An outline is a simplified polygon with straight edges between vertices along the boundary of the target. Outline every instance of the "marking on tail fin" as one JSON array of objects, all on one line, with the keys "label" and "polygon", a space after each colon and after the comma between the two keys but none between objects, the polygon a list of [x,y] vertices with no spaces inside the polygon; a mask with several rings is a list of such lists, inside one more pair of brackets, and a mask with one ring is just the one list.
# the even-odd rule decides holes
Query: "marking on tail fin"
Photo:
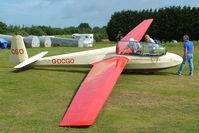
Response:
[{"label": "marking on tail fin", "polygon": [[20,54],[24,54],[24,50],[22,49],[11,49],[11,52],[14,56],[16,53],[16,55]]},{"label": "marking on tail fin", "polygon": [[13,36],[11,45],[10,56],[10,62],[15,64],[19,64],[19,63],[23,62],[28,59],[28,56],[25,46],[22,36],[18,35],[17,36]]}]

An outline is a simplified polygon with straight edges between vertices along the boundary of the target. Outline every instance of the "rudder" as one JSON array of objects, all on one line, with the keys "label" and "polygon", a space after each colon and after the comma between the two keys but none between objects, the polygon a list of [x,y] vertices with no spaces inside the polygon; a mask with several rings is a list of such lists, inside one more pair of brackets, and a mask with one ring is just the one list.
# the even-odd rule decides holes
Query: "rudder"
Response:
[{"label": "rudder", "polygon": [[21,35],[15,35],[17,36],[13,36],[11,45],[10,54],[10,61],[11,63],[18,64],[28,59],[28,56],[25,46],[23,39]]}]

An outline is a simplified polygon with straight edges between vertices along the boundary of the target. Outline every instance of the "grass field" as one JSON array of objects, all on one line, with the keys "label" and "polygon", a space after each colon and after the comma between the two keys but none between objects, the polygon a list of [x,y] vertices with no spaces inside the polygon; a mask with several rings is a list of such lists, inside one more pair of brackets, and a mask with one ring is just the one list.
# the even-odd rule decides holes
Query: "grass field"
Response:
[{"label": "grass field", "polygon": [[[175,75],[179,67],[169,69],[152,74],[124,73],[121,75],[107,101],[101,111],[95,122],[92,126],[85,128],[60,127],[58,126],[61,121],[66,109],[79,86],[90,69],[88,68],[36,68],[23,71],[17,71],[13,69],[13,65],[8,62],[9,56],[9,50],[0,50],[0,133],[67,133],[65,132],[75,133],[83,132],[90,133],[164,133],[199,133],[199,47],[199,43],[195,43],[194,64],[195,69],[193,77],[188,76],[189,68],[187,64],[181,76]],[[49,51],[47,56],[91,49],[93,48],[59,47],[55,47],[51,48],[28,48],[27,50],[30,57],[42,51]],[[176,44],[166,44],[167,51],[182,55],[183,54],[182,43]],[[93,46],[97,48],[115,45],[113,43],[98,43]]]}]

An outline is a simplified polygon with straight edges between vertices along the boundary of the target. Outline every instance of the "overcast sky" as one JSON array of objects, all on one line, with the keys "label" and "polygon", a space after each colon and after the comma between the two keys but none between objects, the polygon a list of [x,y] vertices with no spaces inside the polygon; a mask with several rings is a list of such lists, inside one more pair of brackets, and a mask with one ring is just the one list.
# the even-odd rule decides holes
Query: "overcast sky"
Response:
[{"label": "overcast sky", "polygon": [[128,10],[136,10],[151,9],[156,9],[164,7],[175,6],[184,6],[199,7],[199,0],[0,0],[0,20],[8,25],[10,24],[14,25],[18,25],[22,26],[23,25],[27,26],[36,25],[43,25],[55,27],[60,27],[60,28],[72,26],[77,26],[81,23],[88,23],[92,27],[97,26],[101,27],[106,26],[111,17],[112,14],[117,11]]}]

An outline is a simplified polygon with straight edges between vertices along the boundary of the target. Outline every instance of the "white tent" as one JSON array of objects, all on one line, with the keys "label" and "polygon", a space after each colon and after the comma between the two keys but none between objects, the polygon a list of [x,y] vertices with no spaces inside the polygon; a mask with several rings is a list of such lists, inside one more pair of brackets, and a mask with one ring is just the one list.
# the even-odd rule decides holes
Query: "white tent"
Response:
[{"label": "white tent", "polygon": [[49,38],[51,39],[53,47],[54,46],[78,46],[79,40],[77,39],[66,38],[54,37]]},{"label": "white tent", "polygon": [[40,42],[38,37],[36,36],[27,36],[29,37],[25,37],[23,38],[25,45],[26,43],[26,47],[40,47]]},{"label": "white tent", "polygon": [[51,47],[52,43],[51,39],[49,38],[51,37],[45,36],[41,36],[39,37],[38,37],[40,42],[40,46],[45,47]]}]

